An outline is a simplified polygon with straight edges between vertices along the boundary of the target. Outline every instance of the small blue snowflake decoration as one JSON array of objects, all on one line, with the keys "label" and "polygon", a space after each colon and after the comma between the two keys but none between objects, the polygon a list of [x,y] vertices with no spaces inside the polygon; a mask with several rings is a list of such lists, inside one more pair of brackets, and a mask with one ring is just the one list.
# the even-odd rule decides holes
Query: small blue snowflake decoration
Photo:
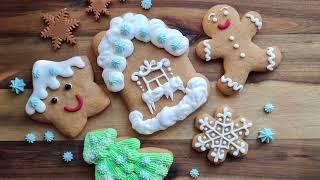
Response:
[{"label": "small blue snowflake decoration", "polygon": [[13,81],[12,79],[11,82],[10,86],[12,90],[12,92],[17,93],[15,94],[19,94],[23,92],[24,92],[24,88],[26,85],[23,80],[24,79],[20,79],[16,77]]},{"label": "small blue snowflake decoration", "polygon": [[274,108],[273,104],[269,103],[264,106],[264,111],[267,113],[269,113],[273,112]]},{"label": "small blue snowflake decoration", "polygon": [[141,3],[141,7],[146,10],[151,9],[152,5],[152,0],[142,0]]},{"label": "small blue snowflake decoration", "polygon": [[44,140],[47,142],[52,142],[53,141],[55,137],[53,132],[51,131],[46,131],[44,135]]},{"label": "small blue snowflake decoration", "polygon": [[190,176],[194,179],[198,178],[200,174],[198,170],[196,169],[191,169],[190,174]]},{"label": "small blue snowflake decoration", "polygon": [[259,138],[262,143],[271,143],[269,142],[273,141],[274,137],[274,131],[273,133],[272,129],[268,128],[263,128],[261,129],[260,129],[258,138]]},{"label": "small blue snowflake decoration", "polygon": [[25,140],[29,143],[32,144],[36,141],[36,137],[34,133],[29,133],[25,136]]},{"label": "small blue snowflake decoration", "polygon": [[63,160],[68,163],[72,161],[73,160],[73,156],[72,152],[68,151],[66,152],[64,152],[63,156]]}]

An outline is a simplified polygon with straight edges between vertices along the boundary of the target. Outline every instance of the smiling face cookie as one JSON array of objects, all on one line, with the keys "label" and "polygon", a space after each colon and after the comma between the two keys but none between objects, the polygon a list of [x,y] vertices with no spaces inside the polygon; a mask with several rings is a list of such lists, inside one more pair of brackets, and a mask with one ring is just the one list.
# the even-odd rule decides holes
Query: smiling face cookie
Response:
[{"label": "smiling face cookie", "polygon": [[203,19],[202,24],[204,32],[211,38],[200,42],[196,48],[196,52],[199,57],[205,61],[209,61],[220,58],[224,59],[224,67],[225,73],[219,80],[217,84],[218,87],[224,94],[229,95],[235,94],[243,90],[245,83],[250,72],[254,71],[259,72],[273,71],[281,62],[281,53],[279,48],[275,47],[269,47],[265,49],[262,49],[252,42],[252,39],[255,35],[262,27],[262,20],[259,13],[252,11],[245,14],[241,20],[237,11],[233,7],[226,5],[218,5],[211,8],[206,14]]},{"label": "smiling face cookie", "polygon": [[33,78],[33,91],[26,105],[26,112],[34,120],[46,123],[51,123],[57,127],[64,135],[71,137],[76,137],[84,127],[87,121],[87,118],[100,112],[106,108],[110,103],[109,99],[102,90],[93,80],[93,72],[88,58],[84,56],[77,56],[67,60],[58,62],[43,60],[37,61],[33,66],[32,74]]},{"label": "smiling face cookie", "polygon": [[167,128],[184,119],[196,110],[207,101],[209,90],[208,80],[203,75],[196,73],[188,57],[189,41],[182,33],[177,30],[168,28],[163,21],[156,19],[149,19],[143,15],[128,13],[122,16],[112,19],[110,23],[110,29],[95,36],[93,43],[93,48],[96,53],[98,65],[104,69],[102,75],[108,89],[113,92],[119,92],[125,101],[130,112],[129,119],[134,129],[141,134],[150,134]]}]

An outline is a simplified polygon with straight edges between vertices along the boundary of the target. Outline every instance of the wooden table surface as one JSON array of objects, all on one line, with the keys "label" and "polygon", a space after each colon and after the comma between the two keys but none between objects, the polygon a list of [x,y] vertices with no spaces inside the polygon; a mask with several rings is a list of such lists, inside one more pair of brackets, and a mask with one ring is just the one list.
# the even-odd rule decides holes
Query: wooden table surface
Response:
[{"label": "wooden table surface", "polygon": [[[96,23],[92,15],[88,16],[85,12],[87,0],[1,0],[0,11],[0,149],[0,179],[12,178],[31,179],[94,179],[94,167],[85,164],[82,159],[83,135],[90,130],[113,127],[117,129],[120,136],[131,136],[141,138],[143,147],[154,146],[171,150],[175,156],[174,163],[169,171],[168,179],[191,179],[188,175],[190,169],[196,168],[201,172],[200,179],[277,179],[281,178],[296,179],[320,179],[320,38],[320,0],[243,0],[239,1],[225,0],[153,0],[153,8],[149,11],[141,10],[138,0],[130,0],[126,5],[114,0],[110,9],[112,13],[111,17],[103,17]],[[111,105],[104,112],[90,119],[84,131],[76,140],[66,139],[52,126],[31,121],[24,113],[24,107],[31,90],[31,69],[34,62],[39,59],[63,60],[76,55],[88,55],[94,68],[95,80],[106,91],[101,75],[102,71],[98,66],[90,48],[92,38],[97,32],[108,29],[110,19],[130,11],[162,19],[170,26],[178,29],[191,40],[189,57],[196,70],[209,78],[212,88],[208,103],[188,118],[165,131],[149,136],[140,136],[131,129],[126,108],[117,94],[110,95]],[[253,41],[263,48],[273,45],[279,46],[283,54],[283,61],[279,68],[272,73],[254,73],[250,74],[245,90],[240,96],[224,97],[215,89],[215,82],[223,73],[221,61],[205,63],[195,56],[195,46],[201,40],[206,38],[202,30],[201,21],[204,14],[210,7],[219,3],[226,3],[235,7],[242,15],[251,10],[259,11],[263,19],[263,28]],[[248,155],[241,159],[228,158],[221,166],[211,166],[206,157],[206,153],[199,153],[191,148],[191,140],[196,131],[193,126],[195,115],[207,112],[212,114],[215,108],[222,104],[227,104],[255,123],[248,141],[250,147]],[[61,49],[56,52],[52,50],[50,40],[40,39],[40,32],[45,26],[40,17],[42,13],[54,13],[65,7],[69,8],[71,16],[80,20],[80,26],[74,33],[78,41],[76,46],[63,44]],[[36,133],[40,140],[47,128],[56,132],[57,141],[50,145],[38,140],[33,146],[24,142],[24,136],[31,131]],[[256,140],[258,130],[263,127],[273,128],[277,138],[270,144],[262,144]],[[8,88],[10,80],[18,76],[26,81],[28,90],[21,95],[14,95]],[[61,159],[63,151],[72,151],[76,159],[66,166]],[[262,109],[263,105],[270,102],[275,105],[275,112],[266,115]]]}]

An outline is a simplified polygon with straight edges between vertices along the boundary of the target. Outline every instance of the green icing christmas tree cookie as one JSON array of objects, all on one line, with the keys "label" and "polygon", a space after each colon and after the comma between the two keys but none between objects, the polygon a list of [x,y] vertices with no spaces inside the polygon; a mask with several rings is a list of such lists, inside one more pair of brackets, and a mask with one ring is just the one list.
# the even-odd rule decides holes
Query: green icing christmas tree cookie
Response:
[{"label": "green icing christmas tree cookie", "polygon": [[129,138],[118,141],[119,139],[116,140],[117,132],[115,129],[105,129],[107,130],[93,131],[88,133],[85,138],[83,156],[84,160],[89,164],[95,164],[95,176],[97,180],[102,180],[106,179],[110,180],[114,179],[139,180],[159,180],[166,176],[169,168],[173,162],[173,154],[168,150],[150,147],[150,148],[140,148],[140,140],[135,138]]}]

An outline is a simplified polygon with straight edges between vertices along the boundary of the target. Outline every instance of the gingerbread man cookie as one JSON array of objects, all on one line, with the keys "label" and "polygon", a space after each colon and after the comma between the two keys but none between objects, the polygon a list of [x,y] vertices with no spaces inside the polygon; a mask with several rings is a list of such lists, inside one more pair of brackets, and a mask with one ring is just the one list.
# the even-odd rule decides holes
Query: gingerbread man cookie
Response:
[{"label": "gingerbread man cookie", "polygon": [[34,63],[32,71],[33,83],[33,91],[25,107],[26,113],[31,116],[31,119],[41,122],[47,123],[51,123],[57,127],[57,129],[67,136],[74,137],[78,135],[84,127],[87,121],[87,117],[90,117],[102,111],[109,105],[110,101],[106,94],[103,91],[93,80],[93,71],[87,56],[76,56],[64,61],[57,62],[45,60],[39,60]]},{"label": "gingerbread man cookie", "polygon": [[224,161],[228,153],[233,156],[238,157],[242,156],[247,154],[248,150],[248,145],[243,139],[244,137],[249,135],[249,130],[252,126],[252,123],[247,121],[244,117],[239,116],[235,116],[233,110],[227,106],[222,106],[217,109],[214,118],[207,114],[202,115],[197,118],[195,122],[196,128],[204,132],[196,135],[193,139],[192,147],[201,152],[208,150],[210,151],[207,156],[210,161],[215,164],[219,164]]},{"label": "gingerbread man cookie", "polygon": [[245,14],[241,20],[237,11],[233,7],[226,5],[216,5],[207,12],[203,19],[202,24],[204,31],[211,39],[209,39],[202,41],[197,45],[196,50],[197,55],[202,59],[206,61],[210,61],[213,59],[224,58],[224,67],[225,73],[219,80],[217,84],[218,87],[224,94],[229,95],[235,94],[243,90],[246,81],[249,73],[253,71],[260,72],[272,71],[281,63],[281,53],[279,48],[275,47],[269,47],[266,49],[262,49],[252,42],[252,39],[255,35],[262,27],[262,20],[259,13],[252,11]]},{"label": "gingerbread man cookie", "polygon": [[113,18],[110,23],[110,29],[95,36],[93,43],[93,48],[97,56],[97,64],[104,69],[102,75],[103,78],[109,91],[116,92],[120,92],[130,111],[129,118],[133,128],[138,132],[142,134],[150,134],[167,128],[184,119],[207,101],[210,87],[207,78],[200,74],[196,73],[188,57],[189,41],[182,33],[177,30],[168,28],[162,20],[158,19],[148,19],[145,15],[128,13],[120,17]]}]

